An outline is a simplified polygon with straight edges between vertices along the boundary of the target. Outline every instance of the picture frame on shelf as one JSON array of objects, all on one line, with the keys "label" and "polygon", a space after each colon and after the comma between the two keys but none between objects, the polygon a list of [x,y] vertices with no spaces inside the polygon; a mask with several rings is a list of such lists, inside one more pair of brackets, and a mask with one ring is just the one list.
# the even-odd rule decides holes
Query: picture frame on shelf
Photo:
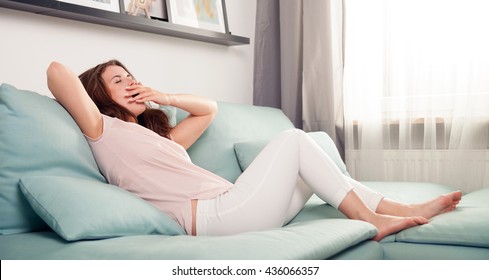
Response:
[{"label": "picture frame on shelf", "polygon": [[[200,28],[188,27],[181,25],[153,20],[149,20],[143,17],[136,17],[127,15],[124,10],[124,0],[112,1],[100,0],[89,2],[85,0],[8,0],[8,1],[0,0],[0,8],[12,9],[34,14],[90,23],[99,25],[150,33],[154,34],[174,37],[183,39],[227,46],[237,46],[250,44],[250,38],[236,35],[230,33],[227,28],[226,9],[224,6],[224,1],[221,2],[223,6],[223,16],[226,33],[210,31]],[[101,1],[106,5],[102,7],[98,7],[90,4]],[[119,3],[119,9],[117,9],[117,3]]]},{"label": "picture frame on shelf", "polygon": [[169,22],[171,23],[194,27],[229,34],[225,4],[225,0],[166,0]]},{"label": "picture frame on shelf", "polygon": [[63,2],[91,8],[95,8],[98,9],[112,12],[119,13],[121,12],[121,1],[119,0],[56,0],[59,2]]},{"label": "picture frame on shelf", "polygon": [[[166,6],[166,0],[120,0],[123,6],[122,11],[127,14],[135,16],[151,18],[157,20],[168,21],[167,9]],[[145,6],[149,8],[145,11]]]}]

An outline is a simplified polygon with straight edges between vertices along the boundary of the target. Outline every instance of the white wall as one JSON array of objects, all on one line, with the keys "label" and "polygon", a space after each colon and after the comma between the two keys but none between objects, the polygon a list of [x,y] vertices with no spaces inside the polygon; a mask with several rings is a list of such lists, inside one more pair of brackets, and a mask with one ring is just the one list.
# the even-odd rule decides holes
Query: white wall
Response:
[{"label": "white wall", "polygon": [[230,47],[123,29],[46,16],[0,8],[0,83],[9,83],[19,88],[36,91],[42,94],[50,95],[46,85],[45,70],[51,61],[56,60],[68,65],[78,74],[97,64],[113,58],[120,59],[141,82],[158,90],[171,93],[183,92],[196,94],[223,101],[251,104],[253,83],[253,41],[255,23],[256,1],[226,0],[229,28],[233,34],[250,38],[251,44]]}]

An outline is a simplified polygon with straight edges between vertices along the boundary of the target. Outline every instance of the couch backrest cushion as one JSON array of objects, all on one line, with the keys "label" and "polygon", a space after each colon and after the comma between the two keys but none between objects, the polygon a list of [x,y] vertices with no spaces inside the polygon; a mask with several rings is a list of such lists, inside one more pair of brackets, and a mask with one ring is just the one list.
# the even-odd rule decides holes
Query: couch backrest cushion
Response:
[{"label": "couch backrest cushion", "polygon": [[45,175],[67,176],[90,179],[105,182],[104,178],[100,173],[87,142],[76,124],[64,108],[53,99],[33,92],[17,89],[9,84],[1,84],[0,89],[0,234],[7,234],[34,231],[43,229],[47,226],[32,209],[19,188],[19,179],[26,176]]},{"label": "couch backrest cushion", "polygon": [[[263,107],[241,104],[219,102],[219,111],[214,121],[211,125],[198,140],[188,151],[188,152],[194,163],[232,182],[234,182],[242,172],[234,151],[234,143],[256,140],[268,140],[282,131],[294,127],[290,121],[281,110],[267,107]],[[185,113],[178,111],[178,119],[185,117]]]}]

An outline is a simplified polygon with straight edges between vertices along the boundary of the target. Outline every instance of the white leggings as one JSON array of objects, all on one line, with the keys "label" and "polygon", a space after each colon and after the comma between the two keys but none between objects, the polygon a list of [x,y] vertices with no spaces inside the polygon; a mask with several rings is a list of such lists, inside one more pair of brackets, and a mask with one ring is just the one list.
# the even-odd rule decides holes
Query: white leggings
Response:
[{"label": "white leggings", "polygon": [[[313,193],[326,202],[337,208],[348,193],[354,189],[370,209],[375,211],[383,196],[347,176],[343,175],[336,165],[314,140],[301,130],[291,129],[280,134],[269,143],[237,180],[232,188],[227,192],[213,199],[198,201],[196,220],[196,235],[225,235],[251,231],[264,230],[283,226],[299,213]],[[306,184],[297,184],[298,175]]]}]

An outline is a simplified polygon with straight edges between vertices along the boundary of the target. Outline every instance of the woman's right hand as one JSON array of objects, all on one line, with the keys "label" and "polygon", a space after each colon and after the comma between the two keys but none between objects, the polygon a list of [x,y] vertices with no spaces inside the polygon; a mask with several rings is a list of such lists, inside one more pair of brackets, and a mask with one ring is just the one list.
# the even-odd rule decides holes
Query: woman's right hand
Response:
[{"label": "woman's right hand", "polygon": [[167,105],[171,105],[172,97],[170,94],[162,93],[155,90],[149,87],[144,86],[141,82],[135,82],[126,88],[127,94],[125,95],[129,98],[130,102],[135,102],[142,103],[150,101],[154,102],[160,105],[166,106]]},{"label": "woman's right hand", "polygon": [[170,133],[173,140],[182,146],[187,149],[199,138],[212,121],[217,113],[217,102],[201,97],[189,94],[172,94],[162,93],[151,88],[143,85],[139,82],[135,82],[126,88],[127,92],[126,96],[130,98],[130,102],[137,102],[141,103],[151,101],[164,106],[173,106],[181,109],[189,113],[188,117],[183,120],[174,127]]}]

